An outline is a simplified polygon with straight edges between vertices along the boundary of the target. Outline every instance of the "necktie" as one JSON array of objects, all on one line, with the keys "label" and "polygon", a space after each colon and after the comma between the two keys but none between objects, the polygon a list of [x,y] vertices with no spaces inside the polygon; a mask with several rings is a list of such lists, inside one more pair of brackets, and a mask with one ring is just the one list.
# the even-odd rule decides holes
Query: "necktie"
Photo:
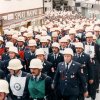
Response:
[{"label": "necktie", "polygon": [[66,72],[68,69],[68,62],[66,65]]},{"label": "necktie", "polygon": [[54,56],[55,60],[57,59],[57,55],[55,53],[55,58]]},{"label": "necktie", "polygon": [[35,76],[34,80],[37,81],[37,76]]},{"label": "necktie", "polygon": [[78,54],[78,57],[81,58],[81,56],[82,55]]}]

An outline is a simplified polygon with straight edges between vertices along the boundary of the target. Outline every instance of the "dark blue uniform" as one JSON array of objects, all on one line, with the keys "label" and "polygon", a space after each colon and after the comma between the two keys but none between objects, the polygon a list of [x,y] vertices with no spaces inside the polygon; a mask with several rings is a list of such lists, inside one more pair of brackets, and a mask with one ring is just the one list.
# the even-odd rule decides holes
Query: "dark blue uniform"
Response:
[{"label": "dark blue uniform", "polygon": [[53,78],[56,71],[57,67],[59,63],[64,61],[63,55],[60,53],[58,53],[58,55],[56,59],[55,58],[54,56],[56,56],[52,53],[51,52],[48,56],[47,61],[51,62],[53,64],[54,72],[52,76],[52,78]]},{"label": "dark blue uniform", "polygon": [[54,85],[56,90],[57,96],[57,100],[62,100],[63,97],[63,100],[77,100],[78,94],[79,96],[79,90],[80,92],[79,87],[79,82],[81,82],[82,86],[84,92],[88,91],[87,90],[86,78],[84,76],[83,72],[81,72],[81,64],[78,63],[74,61],[73,60],[70,66],[68,70],[67,68],[66,70],[65,65],[66,67],[65,62],[58,63],[60,64],[58,65],[54,80]]},{"label": "dark blue uniform", "polygon": [[24,58],[26,66],[26,71],[29,72],[30,72],[29,65],[30,65],[30,61],[35,58],[36,58],[35,53],[33,53],[29,50],[28,50],[24,52]]},{"label": "dark blue uniform", "polygon": [[[94,80],[94,77],[93,68],[90,64],[90,56],[83,52],[80,54],[80,56],[77,54],[75,54],[75,56],[73,58],[74,61],[78,62],[83,66],[81,66],[84,74],[86,78],[88,84],[89,84],[89,80]],[[83,91],[82,92],[83,88],[82,90],[81,85],[80,83],[80,93],[79,100],[84,100]]]}]

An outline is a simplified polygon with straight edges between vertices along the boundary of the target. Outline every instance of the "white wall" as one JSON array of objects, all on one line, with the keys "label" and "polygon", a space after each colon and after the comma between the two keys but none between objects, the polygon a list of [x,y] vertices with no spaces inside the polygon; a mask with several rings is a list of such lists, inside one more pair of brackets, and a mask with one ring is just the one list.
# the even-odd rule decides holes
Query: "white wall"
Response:
[{"label": "white wall", "polygon": [[0,0],[0,14],[6,13],[13,12],[21,10],[24,10],[38,8],[43,7],[43,0],[7,0],[9,1],[4,0]]}]

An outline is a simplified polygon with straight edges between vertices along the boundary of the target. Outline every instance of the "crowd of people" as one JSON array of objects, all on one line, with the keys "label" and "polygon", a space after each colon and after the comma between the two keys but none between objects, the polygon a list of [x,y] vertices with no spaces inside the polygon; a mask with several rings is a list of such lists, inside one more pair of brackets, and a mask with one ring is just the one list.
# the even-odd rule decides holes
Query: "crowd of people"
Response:
[{"label": "crowd of people", "polygon": [[85,98],[91,98],[91,100],[96,100],[96,94],[99,93],[100,66],[100,21],[95,18],[86,18],[70,11],[59,11],[53,10],[55,11],[49,11],[45,13],[44,24],[41,26],[28,26],[27,28],[23,26],[19,28],[19,30],[12,29],[8,29],[4,30],[0,37],[0,100],[85,100]]}]

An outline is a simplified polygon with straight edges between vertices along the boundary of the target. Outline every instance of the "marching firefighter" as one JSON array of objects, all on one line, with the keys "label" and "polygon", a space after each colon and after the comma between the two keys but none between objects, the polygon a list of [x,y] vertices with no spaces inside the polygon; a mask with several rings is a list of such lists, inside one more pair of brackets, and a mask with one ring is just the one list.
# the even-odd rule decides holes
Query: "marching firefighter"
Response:
[{"label": "marching firefighter", "polygon": [[93,34],[91,32],[87,32],[86,35],[86,41],[84,43],[84,47],[85,47],[84,51],[85,53],[90,55],[90,62],[92,63],[90,63],[93,68],[94,77],[94,81],[93,84],[89,85],[89,94],[92,100],[95,100],[96,98],[96,90],[99,89],[99,66],[100,66],[98,57],[99,53],[98,48],[100,47],[95,43],[93,41]]},{"label": "marching firefighter", "polygon": [[18,59],[13,59],[9,61],[9,63],[8,67],[7,67],[10,73],[7,77],[7,81],[8,81],[10,89],[9,98],[11,98],[13,100],[29,100],[28,84],[29,77],[30,75],[28,73],[24,72],[21,70],[23,67],[20,60]]},{"label": "marching firefighter", "polygon": [[72,49],[68,48],[64,50],[64,62],[59,63],[57,69],[54,80],[54,87],[56,91],[57,99],[58,100],[77,100],[77,99],[79,95],[79,81],[82,85],[83,91],[83,93],[85,97],[88,96],[87,87],[86,78],[85,80],[84,74],[81,70],[81,64],[78,63],[73,60],[73,54],[74,56]]},{"label": "marching firefighter", "polygon": [[50,77],[46,75],[41,72],[43,68],[41,60],[36,58],[37,59],[32,59],[30,63],[30,70],[32,74],[32,75],[29,80],[28,87],[28,91],[29,89],[30,96],[32,100],[52,100],[51,97],[52,99],[51,94],[52,93],[51,89],[52,91],[51,87],[52,81]]},{"label": "marching firefighter", "polygon": [[42,48],[40,48],[36,50],[36,57],[42,61],[43,69],[42,68],[42,73],[43,73],[51,77],[52,77],[52,63],[46,60],[45,57],[45,53]]},{"label": "marching firefighter", "polygon": [[[73,60],[80,63],[82,65],[82,69],[81,70],[84,74],[86,78],[87,82],[89,85],[92,84],[93,84],[94,80],[93,68],[90,64],[90,56],[88,54],[84,53],[84,48],[82,43],[81,42],[77,42],[79,43],[76,43],[75,48],[76,46],[76,54],[74,56]],[[84,100],[83,92],[81,87],[81,83],[80,85],[80,94],[78,99],[80,100]]]},{"label": "marching firefighter", "polygon": [[35,52],[37,48],[37,45],[35,40],[31,39],[30,41],[29,39],[28,46],[29,50],[26,50],[24,53],[24,58],[26,65],[26,71],[29,72],[30,72],[29,65],[31,60],[35,58]]},{"label": "marching firefighter", "polygon": [[53,52],[48,55],[48,59],[47,60],[53,64],[52,71],[52,78],[54,78],[54,75],[56,71],[57,67],[58,64],[63,61],[63,54],[61,54],[59,50],[60,50],[60,46],[59,43],[55,42],[52,44],[52,50]]}]

